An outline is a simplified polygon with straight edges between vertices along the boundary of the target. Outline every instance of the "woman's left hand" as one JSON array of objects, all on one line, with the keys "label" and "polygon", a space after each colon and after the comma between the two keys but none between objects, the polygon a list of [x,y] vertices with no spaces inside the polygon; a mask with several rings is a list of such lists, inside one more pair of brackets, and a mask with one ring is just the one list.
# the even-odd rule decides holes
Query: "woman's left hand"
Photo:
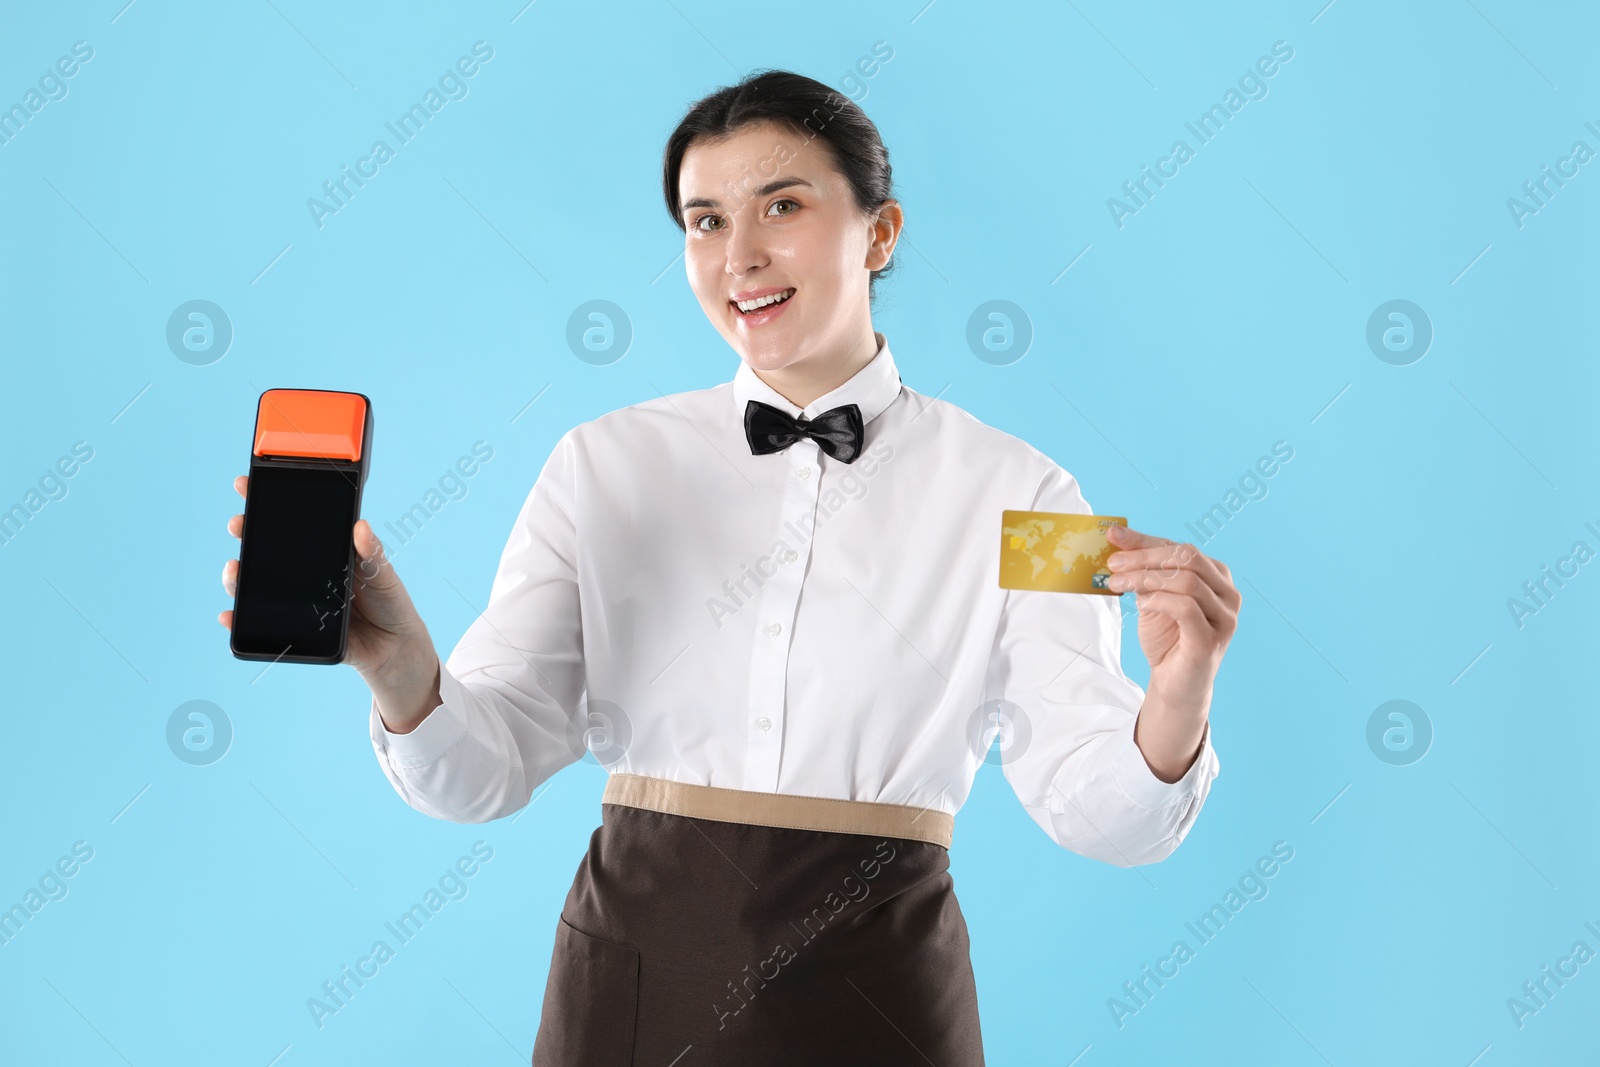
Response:
[{"label": "woman's left hand", "polygon": [[1108,538],[1115,549],[1107,562],[1112,574],[1106,585],[1115,592],[1134,591],[1137,597],[1139,641],[1151,668],[1150,690],[1159,692],[1164,700],[1201,714],[1209,705],[1212,684],[1224,653],[1236,629],[1241,597],[1225,564],[1203,554],[1191,544],[1176,542],[1120,526],[1108,528]]}]

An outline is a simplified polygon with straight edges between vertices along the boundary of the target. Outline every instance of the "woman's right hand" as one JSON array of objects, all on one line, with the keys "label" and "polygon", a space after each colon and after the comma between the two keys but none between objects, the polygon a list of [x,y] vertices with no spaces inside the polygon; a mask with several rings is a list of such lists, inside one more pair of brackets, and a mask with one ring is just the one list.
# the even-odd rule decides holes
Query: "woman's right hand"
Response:
[{"label": "woman's right hand", "polygon": [[[357,555],[356,574],[351,577],[352,595],[345,662],[356,669],[383,702],[386,695],[419,692],[436,683],[437,656],[427,629],[368,522],[363,518],[354,524],[353,539]],[[236,558],[226,562],[221,580],[229,596],[236,595],[240,561]],[[228,522],[229,532],[242,539],[245,515],[236,513]],[[240,475],[234,479],[234,489],[243,497],[247,496],[248,475]],[[231,630],[234,612],[230,609],[219,613],[218,622]],[[436,705],[430,702],[417,721]]]}]

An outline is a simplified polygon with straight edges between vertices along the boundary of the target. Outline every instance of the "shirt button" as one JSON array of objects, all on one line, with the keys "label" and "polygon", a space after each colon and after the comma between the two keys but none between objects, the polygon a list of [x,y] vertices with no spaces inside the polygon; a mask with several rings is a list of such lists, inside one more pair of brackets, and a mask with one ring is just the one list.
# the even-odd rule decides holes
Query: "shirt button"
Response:
[{"label": "shirt button", "polygon": [[798,553],[793,550],[788,550],[783,557],[784,562],[792,562],[798,558]]},{"label": "shirt button", "polygon": [[782,628],[781,623],[776,622],[772,622],[766,628],[769,635],[777,636],[781,632]]},{"label": "shirt button", "polygon": [[810,477],[811,473],[811,468],[807,466],[798,469],[796,473],[798,477],[805,479]]},{"label": "shirt button", "polygon": [[772,722],[770,718],[763,716],[758,720],[757,724],[762,731],[770,731],[772,726]]}]

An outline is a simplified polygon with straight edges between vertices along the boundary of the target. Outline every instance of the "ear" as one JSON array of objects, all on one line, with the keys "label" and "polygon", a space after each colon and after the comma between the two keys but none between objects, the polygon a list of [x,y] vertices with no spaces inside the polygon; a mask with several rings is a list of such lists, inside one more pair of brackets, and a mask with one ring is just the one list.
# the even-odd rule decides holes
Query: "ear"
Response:
[{"label": "ear", "polygon": [[903,212],[897,200],[889,199],[884,202],[869,222],[869,247],[864,266],[871,271],[881,270],[891,257],[903,225]]}]

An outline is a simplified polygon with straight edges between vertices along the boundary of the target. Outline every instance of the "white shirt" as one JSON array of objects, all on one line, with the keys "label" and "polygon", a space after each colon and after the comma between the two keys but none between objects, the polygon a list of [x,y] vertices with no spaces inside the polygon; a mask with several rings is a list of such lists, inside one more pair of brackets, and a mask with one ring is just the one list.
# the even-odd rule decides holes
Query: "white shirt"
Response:
[{"label": "white shirt", "polygon": [[[1121,867],[1170,855],[1191,828],[1219,767],[1207,727],[1193,767],[1174,784],[1155,778],[1131,734],[1145,692],[1120,669],[1121,609],[1118,597],[1002,589],[998,584],[1001,512],[1006,509],[1091,513],[1074,478],[1046,455],[949,403],[904,387],[882,333],[876,357],[848,381],[799,410],[741,362],[732,382],[644,401],[577,425],[561,437],[522,506],[495,574],[488,604],[440,667],[440,704],[410,734],[389,733],[372,701],[369,732],[382,769],[406,803],[429,816],[457,822],[482,822],[516,813],[553,773],[585,756],[609,769],[705,785],[917,806],[955,813],[965,801],[989,739],[1009,720],[988,759],[997,762],[1028,814],[1059,846]],[[834,459],[808,437],[775,454],[751,454],[742,415],[750,398],[807,418],[855,402],[865,423],[863,451],[851,465]]]}]

